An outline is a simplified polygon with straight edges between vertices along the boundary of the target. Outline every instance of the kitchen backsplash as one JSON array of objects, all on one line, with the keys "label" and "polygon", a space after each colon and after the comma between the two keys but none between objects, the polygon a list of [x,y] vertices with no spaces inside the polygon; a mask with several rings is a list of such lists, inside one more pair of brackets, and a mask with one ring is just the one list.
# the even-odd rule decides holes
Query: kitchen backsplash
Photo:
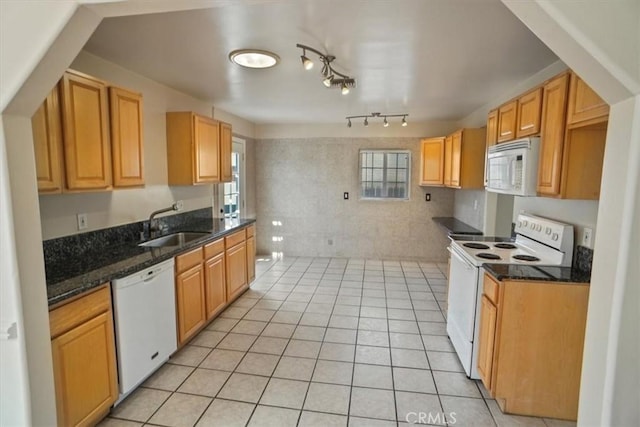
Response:
[{"label": "kitchen backsplash", "polygon": [[[47,264],[56,264],[62,262],[66,259],[81,257],[88,251],[97,247],[104,247],[115,246],[140,240],[140,233],[143,229],[143,224],[148,221],[139,221],[133,223],[57,238],[43,241],[43,248],[46,268]],[[162,223],[167,225],[169,229],[177,229],[189,222],[196,220],[209,220],[213,218],[212,208],[203,208],[195,210],[157,218]]]}]

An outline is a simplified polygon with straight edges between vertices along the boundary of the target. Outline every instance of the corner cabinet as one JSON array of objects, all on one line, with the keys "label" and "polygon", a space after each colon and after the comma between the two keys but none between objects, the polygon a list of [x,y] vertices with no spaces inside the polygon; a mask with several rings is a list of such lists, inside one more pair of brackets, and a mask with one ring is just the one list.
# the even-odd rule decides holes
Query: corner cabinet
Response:
[{"label": "corner cabinet", "polygon": [[486,144],[487,148],[496,144],[498,135],[497,136],[498,126],[498,110],[494,109],[488,113],[486,131]]},{"label": "corner cabinet", "polygon": [[43,194],[61,193],[63,188],[63,168],[62,137],[59,94],[57,85],[50,93],[31,119],[33,136],[37,180],[39,193]]},{"label": "corner cabinet", "polygon": [[191,112],[168,112],[166,116],[168,171],[168,185],[192,185],[224,182],[232,180],[231,159],[231,125]]},{"label": "corner cabinet", "polygon": [[490,274],[485,274],[480,316],[480,327],[478,367],[483,383],[505,413],[573,420],[577,418],[578,402],[589,290],[588,283],[544,282],[512,280],[497,281]]},{"label": "corner cabinet", "polygon": [[444,161],[445,139],[444,137],[438,137],[434,138],[429,138],[421,141],[420,186],[440,186],[444,185]]},{"label": "corner cabinet", "polygon": [[109,87],[109,93],[112,155],[113,175],[113,187],[135,187],[144,185],[143,128],[142,94],[116,87]]},{"label": "corner cabinet", "polygon": [[64,140],[64,153],[66,176],[66,189],[71,190],[109,190],[112,184],[111,161],[111,147],[109,137],[107,87],[105,82],[80,73],[69,71],[64,74],[61,83],[62,117]]},{"label": "corner cabinet", "polygon": [[106,415],[118,396],[117,375],[114,332],[111,303],[110,288],[107,284],[50,312],[50,327],[57,411],[57,424],[61,426],[79,426],[94,425]]},{"label": "corner cabinet", "polygon": [[[579,122],[575,122],[575,111],[581,108],[586,111],[585,103],[590,100],[596,103],[597,95],[586,95],[587,92],[593,92],[573,73],[564,73],[544,84],[540,152],[537,191],[539,195],[543,196],[570,199],[599,199],[602,173],[608,116],[590,116]],[[576,107],[576,99],[581,99],[582,107]],[[606,110],[601,109],[598,114],[608,110],[608,105]],[[576,91],[580,91],[583,95],[576,95]],[[591,112],[597,111],[594,106]]]},{"label": "corner cabinet", "polygon": [[576,74],[572,72],[571,77],[569,96],[569,102],[567,116],[567,123],[569,127],[580,125],[587,125],[608,120],[609,109],[609,105]]},{"label": "corner cabinet", "polygon": [[[445,147],[445,176],[444,178],[445,186],[462,189],[484,188],[484,161],[486,149],[486,129],[466,128],[457,131],[447,137]],[[450,149],[446,146],[450,144]]]}]

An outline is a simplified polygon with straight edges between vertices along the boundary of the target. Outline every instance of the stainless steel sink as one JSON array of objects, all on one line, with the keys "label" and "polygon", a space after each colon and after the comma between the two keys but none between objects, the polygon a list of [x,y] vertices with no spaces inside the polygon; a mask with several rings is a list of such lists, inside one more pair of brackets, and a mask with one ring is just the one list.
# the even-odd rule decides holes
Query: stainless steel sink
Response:
[{"label": "stainless steel sink", "polygon": [[148,247],[178,247],[183,246],[188,243],[195,240],[202,238],[210,234],[206,232],[180,232],[167,235],[139,244],[139,246]]}]

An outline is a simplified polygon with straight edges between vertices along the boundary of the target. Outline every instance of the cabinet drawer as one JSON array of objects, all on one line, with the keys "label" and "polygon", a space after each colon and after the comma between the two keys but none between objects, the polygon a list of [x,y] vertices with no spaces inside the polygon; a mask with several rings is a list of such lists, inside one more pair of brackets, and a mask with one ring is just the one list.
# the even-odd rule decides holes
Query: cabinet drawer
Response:
[{"label": "cabinet drawer", "polygon": [[225,248],[224,243],[224,239],[219,239],[204,246],[204,258],[207,260],[223,252]]},{"label": "cabinet drawer", "polygon": [[51,338],[55,338],[65,332],[95,317],[101,313],[109,311],[111,307],[110,285],[106,284],[96,290],[88,293],[73,301],[56,308],[49,313]]},{"label": "cabinet drawer", "polygon": [[246,237],[245,229],[243,229],[239,231],[229,235],[225,237],[225,244],[227,249],[232,247],[244,241],[245,241]]},{"label": "cabinet drawer", "polygon": [[251,237],[255,235],[255,225],[252,225],[246,228],[246,238],[247,238]]},{"label": "cabinet drawer", "polygon": [[484,295],[486,295],[488,299],[492,302],[497,305],[498,303],[499,292],[499,287],[498,283],[492,277],[485,273],[484,279],[483,290]]},{"label": "cabinet drawer", "polygon": [[203,261],[203,251],[201,246],[197,248],[183,254],[176,256],[175,261],[176,272],[178,273],[183,271],[200,263]]}]

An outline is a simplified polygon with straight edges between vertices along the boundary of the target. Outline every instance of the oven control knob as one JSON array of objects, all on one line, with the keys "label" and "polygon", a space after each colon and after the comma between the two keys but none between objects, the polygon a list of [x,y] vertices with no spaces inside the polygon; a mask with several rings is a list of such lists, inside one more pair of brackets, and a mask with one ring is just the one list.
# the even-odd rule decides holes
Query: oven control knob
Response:
[{"label": "oven control knob", "polygon": [[522,225],[523,227],[527,227],[528,223],[527,219],[526,221],[525,219],[523,222],[522,220]]},{"label": "oven control knob", "polygon": [[520,221],[518,221],[518,227],[520,228],[522,226],[522,222]]},{"label": "oven control knob", "polygon": [[542,227],[539,223],[536,227],[536,231],[540,232],[542,229]]},{"label": "oven control knob", "polygon": [[545,231],[547,235],[550,235],[552,231],[553,230],[549,227],[546,227]]},{"label": "oven control knob", "polygon": [[552,240],[557,241],[559,238],[559,234],[557,233],[553,233],[552,238]]},{"label": "oven control knob", "polygon": [[536,225],[535,223],[531,223],[530,225],[530,229],[533,230],[535,229]]}]

